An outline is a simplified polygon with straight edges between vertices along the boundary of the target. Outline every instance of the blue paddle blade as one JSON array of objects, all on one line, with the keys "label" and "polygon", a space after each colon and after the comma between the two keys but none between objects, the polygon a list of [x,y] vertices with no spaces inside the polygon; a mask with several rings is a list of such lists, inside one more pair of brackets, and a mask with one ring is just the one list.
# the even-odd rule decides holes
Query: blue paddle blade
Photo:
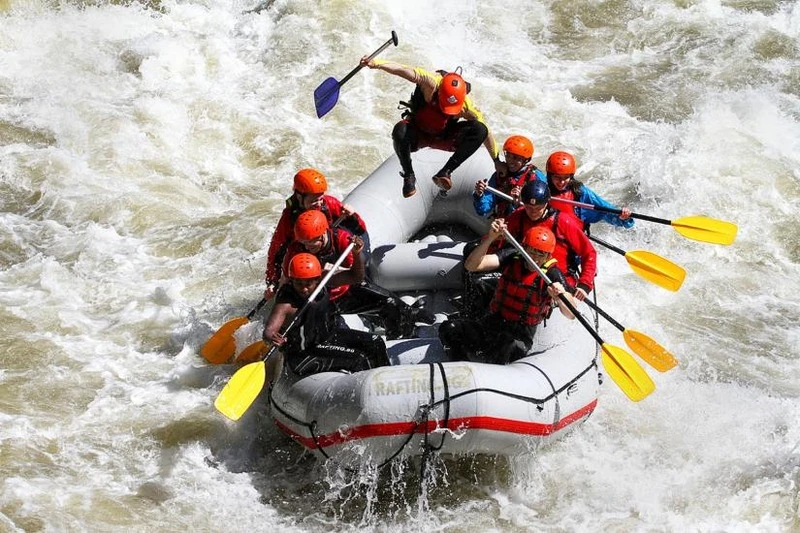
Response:
[{"label": "blue paddle blade", "polygon": [[326,114],[335,106],[338,100],[340,83],[335,78],[329,77],[316,88],[314,92],[314,96],[316,111],[318,118],[322,118]]}]

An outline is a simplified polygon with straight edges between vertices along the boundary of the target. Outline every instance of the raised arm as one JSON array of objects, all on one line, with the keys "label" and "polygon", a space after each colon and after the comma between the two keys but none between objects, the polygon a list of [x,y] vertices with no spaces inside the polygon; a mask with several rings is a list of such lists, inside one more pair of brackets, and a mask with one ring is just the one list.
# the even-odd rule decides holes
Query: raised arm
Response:
[{"label": "raised arm", "polygon": [[368,55],[361,58],[360,64],[371,69],[378,69],[405,79],[413,83],[419,83],[420,77],[416,69],[396,62],[384,60],[379,60],[375,59],[369,60]]},{"label": "raised arm", "polygon": [[353,259],[353,263],[350,269],[339,272],[333,276],[331,278],[328,286],[332,288],[345,285],[352,285],[361,283],[365,277],[365,266],[363,250],[364,246],[363,238],[354,236],[352,240],[355,244],[351,252]]},{"label": "raised arm", "polygon": [[464,262],[465,269],[471,272],[477,272],[494,270],[500,267],[500,261],[497,254],[487,254],[490,245],[502,235],[503,231],[506,227],[504,219],[497,219],[491,223],[489,232],[484,237],[479,244],[470,254]]}]

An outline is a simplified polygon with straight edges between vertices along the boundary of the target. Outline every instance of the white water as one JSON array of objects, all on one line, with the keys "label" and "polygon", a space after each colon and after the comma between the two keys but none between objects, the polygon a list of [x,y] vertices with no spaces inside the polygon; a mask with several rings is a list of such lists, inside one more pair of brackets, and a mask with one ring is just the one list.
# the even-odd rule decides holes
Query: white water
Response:
[{"label": "white water", "polygon": [[[427,2],[326,2],[278,0],[256,15],[245,2],[175,2],[117,5],[7,0],[0,2],[0,459],[0,530],[19,531],[281,531],[304,530],[791,531],[800,529],[800,297],[800,21],[800,6],[773,0],[536,1],[524,9],[506,1],[438,2],[438,15]],[[654,251],[684,266],[689,274],[680,293],[668,293],[637,278],[619,255],[600,249],[600,301],[617,320],[658,340],[680,359],[681,367],[655,378],[657,391],[637,405],[607,382],[596,414],[574,435],[523,460],[445,461],[434,485],[418,500],[413,467],[349,491],[337,474],[314,463],[269,425],[258,427],[255,415],[231,425],[211,405],[231,369],[206,367],[196,350],[229,317],[245,314],[260,297],[266,246],[297,167],[316,166],[328,174],[333,194],[342,196],[392,153],[389,132],[398,115],[395,102],[410,95],[411,85],[380,72],[362,71],[343,87],[338,105],[323,121],[314,116],[312,90],[329,75],[340,79],[396,30],[401,42],[382,56],[430,68],[462,67],[498,141],[516,132],[533,138],[539,165],[552,150],[567,148],[578,155],[581,179],[610,200],[665,219],[700,214],[735,222],[740,230],[734,246],[722,247],[686,240],[668,227],[640,222],[632,232],[597,226],[596,233],[625,249]],[[605,324],[600,333],[611,343],[624,346],[618,331]]]}]

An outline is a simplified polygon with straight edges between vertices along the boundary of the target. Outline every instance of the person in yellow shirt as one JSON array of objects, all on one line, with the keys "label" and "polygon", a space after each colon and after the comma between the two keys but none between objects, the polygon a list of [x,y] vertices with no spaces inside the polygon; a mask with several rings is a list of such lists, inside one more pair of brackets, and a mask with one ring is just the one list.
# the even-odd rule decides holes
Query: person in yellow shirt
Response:
[{"label": "person in yellow shirt", "polygon": [[460,76],[460,67],[454,72],[437,71],[433,73],[418,67],[413,68],[395,62],[371,59],[365,55],[359,63],[371,69],[379,69],[412,82],[416,87],[401,121],[396,124],[392,132],[393,146],[402,167],[403,187],[403,196],[407,198],[416,194],[416,179],[412,165],[411,154],[421,148],[429,147],[454,153],[432,179],[439,188],[447,192],[452,186],[451,173],[457,168],[483,144],[493,159],[497,170],[501,171],[504,165],[499,159],[498,147],[485,122],[482,114],[469,98],[470,85]]}]

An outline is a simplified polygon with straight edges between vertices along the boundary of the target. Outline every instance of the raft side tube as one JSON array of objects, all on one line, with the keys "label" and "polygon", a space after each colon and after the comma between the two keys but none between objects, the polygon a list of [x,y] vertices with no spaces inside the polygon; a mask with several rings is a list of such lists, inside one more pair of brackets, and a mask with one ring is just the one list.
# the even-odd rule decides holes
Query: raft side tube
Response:
[{"label": "raft side tube", "polygon": [[402,179],[399,174],[401,167],[395,154],[388,158],[366,179],[353,189],[343,201],[352,206],[364,220],[368,229],[372,248],[392,243],[405,243],[424,227],[436,223],[458,223],[466,226],[481,236],[488,229],[488,220],[477,215],[472,204],[472,191],[477,180],[489,178],[494,171],[494,167],[489,157],[480,149],[462,164],[452,175],[453,187],[445,196],[440,196],[440,191],[430,179],[444,164],[452,154],[442,151],[425,148],[414,154],[414,165],[417,178],[416,195],[404,199],[401,193]]}]

